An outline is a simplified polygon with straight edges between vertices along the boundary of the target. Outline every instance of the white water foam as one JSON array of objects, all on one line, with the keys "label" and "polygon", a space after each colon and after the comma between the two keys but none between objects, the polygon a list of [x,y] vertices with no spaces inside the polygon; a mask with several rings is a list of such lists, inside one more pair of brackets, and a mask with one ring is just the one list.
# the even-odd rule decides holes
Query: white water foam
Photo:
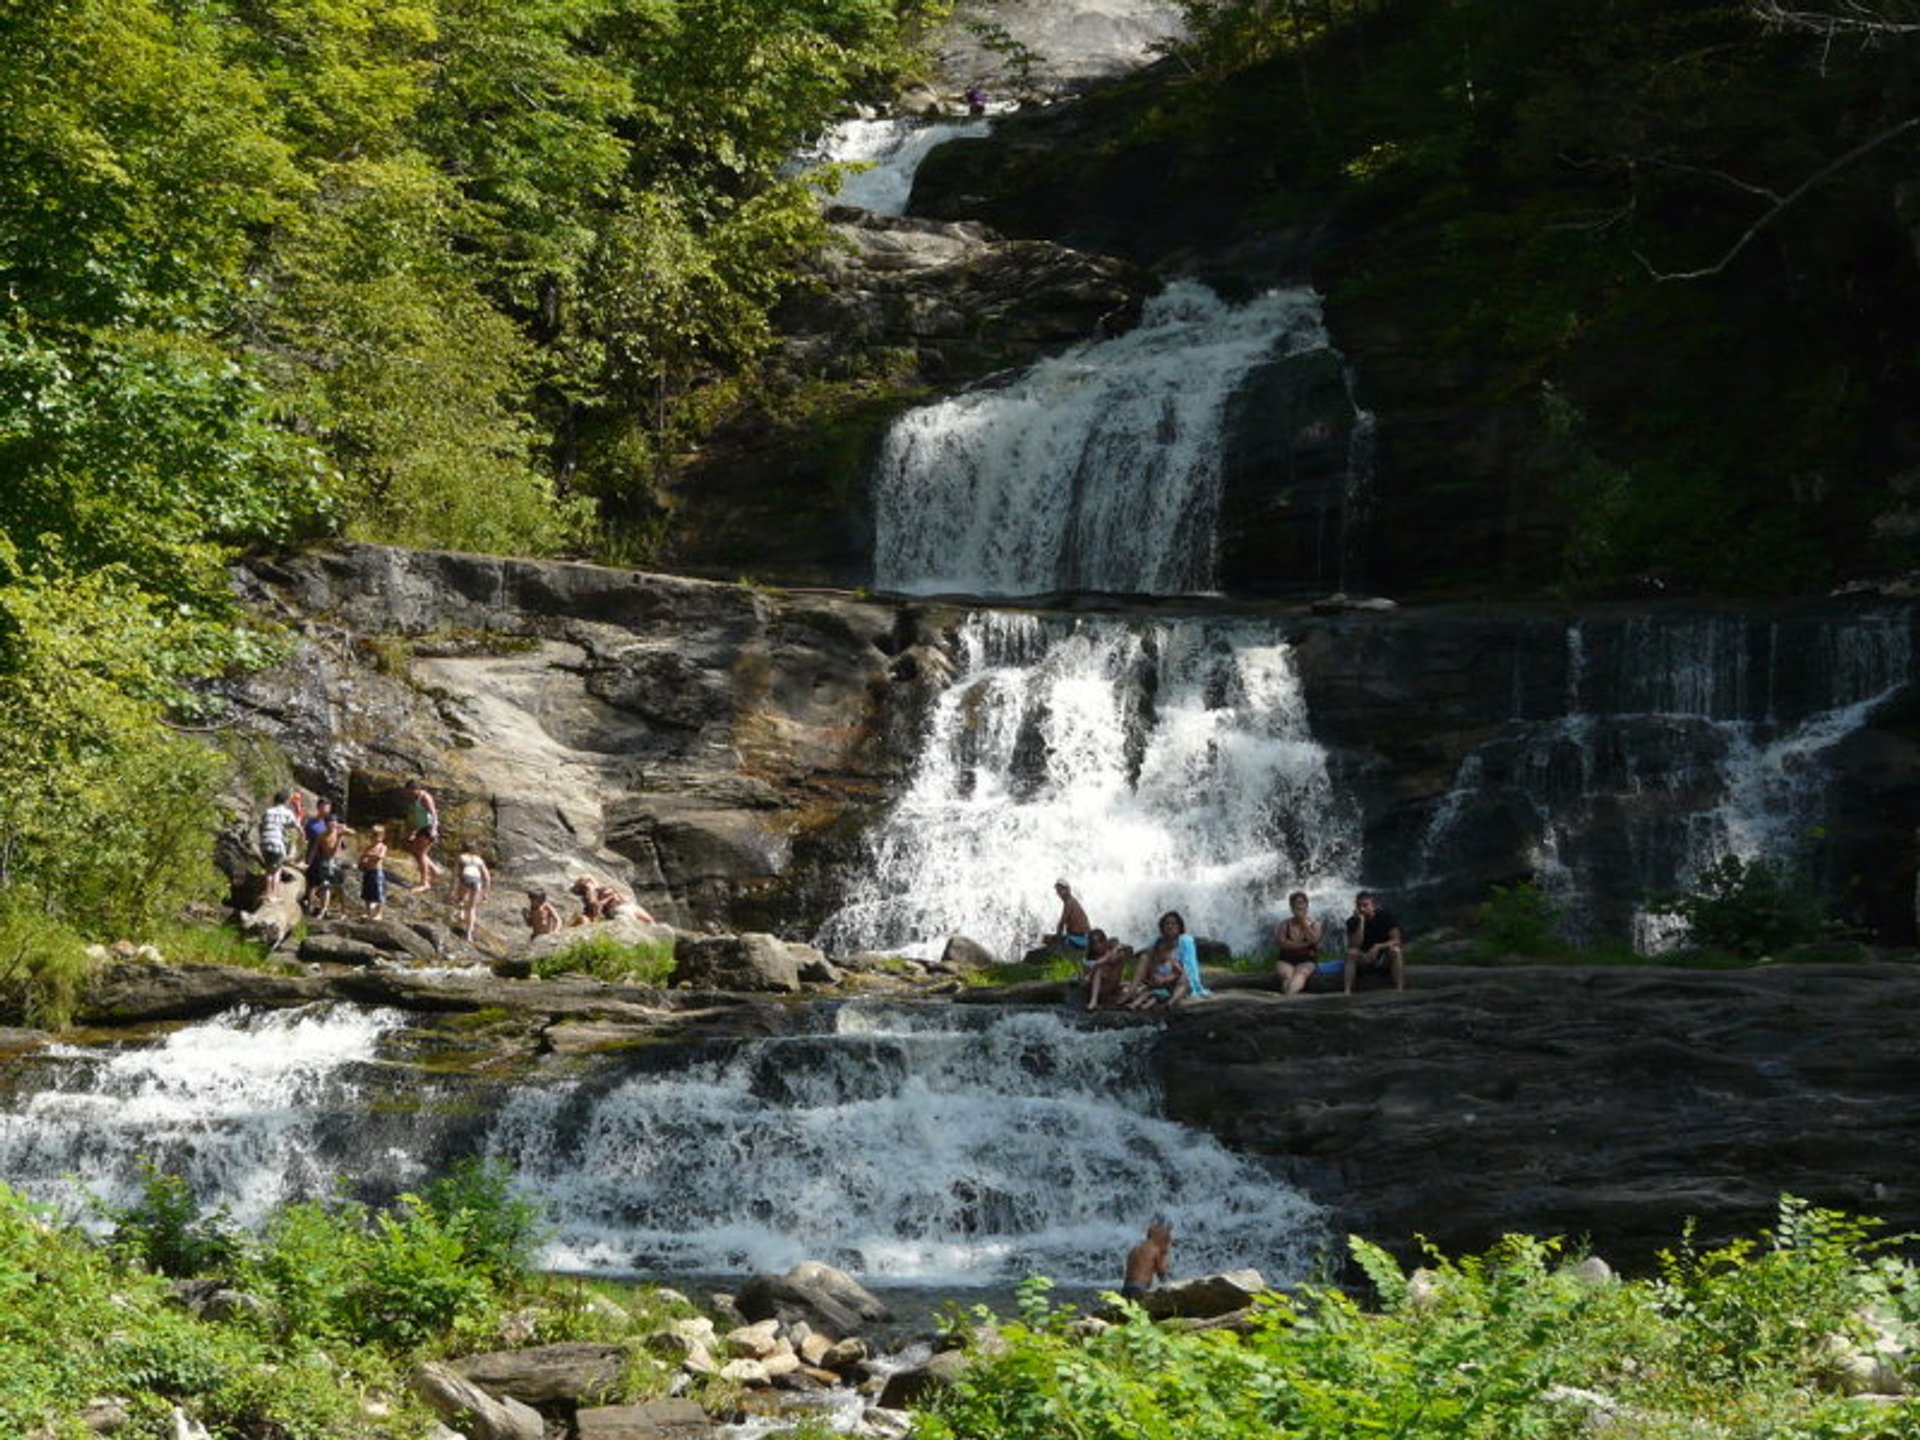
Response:
[{"label": "white water foam", "polygon": [[1124,336],[1080,346],[1041,362],[1005,386],[972,390],[900,416],[889,429],[875,473],[876,588],[918,594],[1027,595],[1067,590],[1168,594],[1209,590],[1216,579],[1214,527],[1221,480],[1222,412],[1249,368],[1269,358],[1328,346],[1317,295],[1306,289],[1276,290],[1241,306],[1229,305],[1199,283],[1180,280],[1147,303],[1140,324]]},{"label": "white water foam", "polygon": [[558,1270],[669,1273],[782,1271],[803,1259],[826,1260],[872,1285],[991,1286],[1041,1272],[1067,1283],[1117,1285],[1117,1263],[1157,1213],[1174,1223],[1182,1268],[1193,1272],[1255,1264],[1275,1283],[1303,1275],[1325,1233],[1317,1206],[1203,1135],[1161,1118],[1145,1064],[1150,1028],[1072,1029],[1057,1015],[946,1007],[911,1010],[843,1006],[833,1034],[753,1042],[731,1057],[671,1074],[635,1076],[612,1089],[522,1089],[505,1108],[489,1143],[547,1203],[559,1230],[543,1261]]},{"label": "white water foam", "polygon": [[1306,889],[1319,908],[1346,900],[1359,865],[1358,816],[1330,780],[1325,752],[1313,739],[1291,651],[1270,626],[1255,622],[1050,622],[1030,615],[984,612],[971,616],[958,633],[959,672],[934,709],[912,780],[894,811],[867,837],[868,861],[819,939],[831,951],[936,952],[951,935],[964,934],[1009,959],[1052,928],[1059,912],[1051,882],[1061,875],[1073,882],[1095,925],[1137,946],[1149,943],[1162,910],[1180,909],[1191,931],[1249,951],[1265,943],[1291,889]]},{"label": "white water foam", "polygon": [[866,166],[842,172],[837,190],[826,197],[833,203],[856,207],[881,215],[901,215],[906,212],[918,166],[935,147],[955,140],[984,138],[991,127],[985,118],[963,121],[928,121],[908,119],[855,120],[836,123],[822,138],[819,146],[803,158],[810,167],[827,164]]},{"label": "white water foam", "polygon": [[119,1206],[137,1197],[141,1159],[187,1180],[197,1195],[216,1198],[240,1225],[257,1225],[277,1204],[330,1190],[336,1169],[316,1135],[325,1113],[355,1108],[354,1065],[374,1062],[382,1036],[403,1022],[398,1011],[312,1006],[267,1013],[243,1008],[175,1032],[160,1044],[105,1052],[54,1046],[35,1063],[45,1074],[17,1106],[0,1111],[0,1178],[36,1199],[84,1213],[90,1197]]}]

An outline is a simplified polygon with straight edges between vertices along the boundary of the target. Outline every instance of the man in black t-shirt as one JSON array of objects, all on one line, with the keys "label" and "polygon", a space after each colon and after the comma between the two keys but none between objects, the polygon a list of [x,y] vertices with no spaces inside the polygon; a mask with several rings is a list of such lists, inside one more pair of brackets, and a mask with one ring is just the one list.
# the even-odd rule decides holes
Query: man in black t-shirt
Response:
[{"label": "man in black t-shirt", "polygon": [[1396,920],[1387,912],[1379,908],[1372,892],[1362,891],[1356,896],[1355,912],[1346,922],[1347,954],[1343,975],[1343,991],[1350,994],[1360,971],[1387,971],[1396,990],[1405,989],[1403,938]]}]

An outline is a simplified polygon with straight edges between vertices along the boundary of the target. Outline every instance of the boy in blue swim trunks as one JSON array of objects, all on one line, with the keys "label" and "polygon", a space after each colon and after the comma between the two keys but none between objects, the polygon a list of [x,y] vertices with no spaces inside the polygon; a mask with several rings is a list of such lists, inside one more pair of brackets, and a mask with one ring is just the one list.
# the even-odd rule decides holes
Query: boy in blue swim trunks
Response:
[{"label": "boy in blue swim trunks", "polygon": [[1054,889],[1062,902],[1062,910],[1056,930],[1051,938],[1084,955],[1090,944],[1090,923],[1083,905],[1073,894],[1069,884],[1064,878],[1056,881]]}]

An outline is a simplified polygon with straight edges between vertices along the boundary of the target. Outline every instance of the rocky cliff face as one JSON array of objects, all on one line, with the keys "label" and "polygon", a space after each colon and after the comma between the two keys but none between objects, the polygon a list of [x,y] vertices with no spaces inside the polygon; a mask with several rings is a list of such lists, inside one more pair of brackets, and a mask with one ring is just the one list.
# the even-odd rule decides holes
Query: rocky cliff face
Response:
[{"label": "rocky cliff face", "polygon": [[348,822],[360,828],[404,813],[398,787],[419,775],[439,794],[448,840],[477,840],[507,884],[540,884],[558,893],[581,870],[613,876],[665,919],[685,924],[724,919],[746,928],[768,907],[789,927],[863,817],[880,804],[909,752],[918,687],[939,655],[915,614],[829,596],[804,596],[589,567],[358,547],[250,572],[253,600],[288,619],[297,644],[289,664],[241,683],[232,694],[239,716],[281,748],[302,783],[343,800]]},{"label": "rocky cliff face", "polygon": [[[298,641],[290,664],[235,688],[239,718],[282,749],[305,785],[344,799],[350,825],[400,816],[399,785],[420,774],[441,793],[450,838],[478,838],[506,882],[560,887],[580,869],[610,872],[665,919],[810,937],[833,910],[862,854],[858,841],[896,797],[918,750],[926,703],[952,675],[960,610],[693,581],[590,567],[359,547],[253,571],[254,600],[287,620]],[[1819,880],[1883,937],[1912,936],[1912,817],[1920,811],[1920,717],[1911,678],[1915,615],[1907,606],[1828,604],[1760,611],[1613,606],[1574,611],[1273,612],[1258,623],[1293,655],[1313,736],[1361,819],[1367,883],[1388,889],[1422,931],[1459,919],[1497,883],[1554,882],[1597,936],[1623,937],[1647,892],[1668,887],[1695,845],[1756,843],[1772,858],[1802,850]],[[1141,619],[1178,617],[1177,605],[1138,611]]]}]

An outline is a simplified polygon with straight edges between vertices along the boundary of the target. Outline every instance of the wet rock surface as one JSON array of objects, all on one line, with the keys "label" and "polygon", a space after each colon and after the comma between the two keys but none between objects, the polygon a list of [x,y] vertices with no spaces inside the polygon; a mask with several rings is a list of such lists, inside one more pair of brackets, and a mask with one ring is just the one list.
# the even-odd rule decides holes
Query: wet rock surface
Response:
[{"label": "wet rock surface", "polygon": [[1407,1253],[1421,1234],[1453,1254],[1517,1231],[1584,1238],[1615,1264],[1641,1268],[1694,1218],[1703,1244],[1768,1226],[1781,1192],[1886,1220],[1895,1233],[1920,1227],[1920,1066],[1920,965],[1881,963],[1760,967],[1736,972],[1649,967],[1414,967],[1408,991],[1282,998],[1270,990],[1228,989],[1169,1015],[1160,1055],[1169,1115],[1213,1132],[1234,1149],[1271,1157],[1277,1169],[1331,1208],[1334,1233],[1360,1233]]}]

